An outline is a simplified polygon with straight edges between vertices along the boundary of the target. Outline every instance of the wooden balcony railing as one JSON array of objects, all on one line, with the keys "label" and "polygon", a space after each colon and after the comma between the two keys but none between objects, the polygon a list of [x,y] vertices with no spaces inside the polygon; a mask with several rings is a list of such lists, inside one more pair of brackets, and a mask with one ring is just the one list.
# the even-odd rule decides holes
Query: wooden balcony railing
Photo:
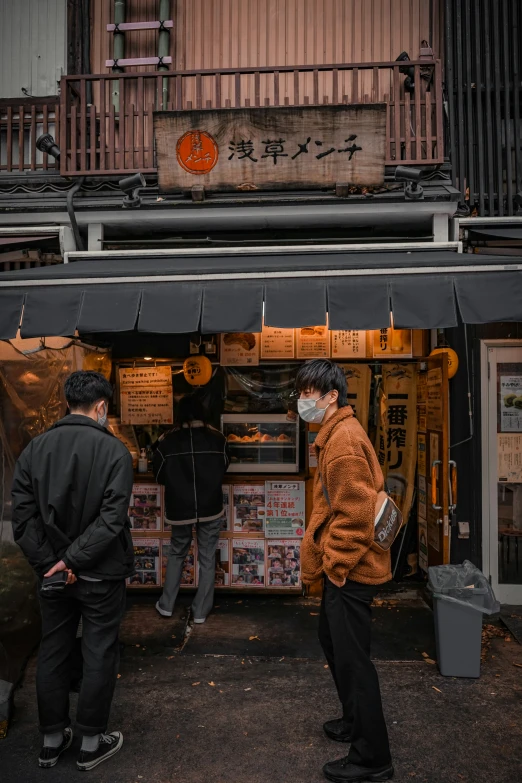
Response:
[{"label": "wooden balcony railing", "polygon": [[60,119],[59,98],[25,98],[21,99],[0,99],[0,177],[3,172],[46,171],[52,171],[59,172],[59,164],[52,158],[39,152],[36,147],[36,138],[45,133],[49,133],[56,137],[59,133]]},{"label": "wooden balcony railing", "polygon": [[[45,170],[53,164],[42,159],[33,146],[39,131],[53,131],[62,152],[60,169],[62,176],[117,175],[139,171],[145,174],[156,172],[153,131],[153,112],[160,110],[183,110],[259,106],[346,104],[386,102],[388,106],[386,136],[386,164],[433,165],[444,161],[443,138],[443,104],[441,64],[439,60],[408,61],[407,66],[414,69],[414,90],[411,94],[404,89],[405,76],[399,71],[405,62],[363,63],[293,67],[226,69],[215,70],[68,76],[62,78],[60,107],[33,107],[4,109],[0,104],[0,128],[2,148],[6,142],[7,155],[0,157],[1,171]],[[15,151],[23,148],[25,153],[21,156]]]}]

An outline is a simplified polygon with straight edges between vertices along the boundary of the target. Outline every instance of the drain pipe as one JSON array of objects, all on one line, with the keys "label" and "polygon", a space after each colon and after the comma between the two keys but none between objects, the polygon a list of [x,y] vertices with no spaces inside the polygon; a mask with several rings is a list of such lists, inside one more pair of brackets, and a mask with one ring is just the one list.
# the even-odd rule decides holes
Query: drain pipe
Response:
[{"label": "drain pipe", "polygon": [[[170,32],[169,28],[160,28],[158,39],[158,54],[161,63],[161,58],[168,56],[170,47]],[[170,12],[170,0],[160,0],[159,15],[159,19],[160,23],[169,20]],[[168,106],[168,80],[165,76],[162,80],[162,96],[161,103],[158,95],[158,102],[163,110],[166,111]],[[163,64],[158,64],[158,71],[168,71],[168,66]]]},{"label": "drain pipe", "polygon": [[79,178],[67,192],[66,203],[67,201],[67,210],[76,244],[78,250],[85,250],[80,233],[74,210],[74,198],[76,194],[82,187],[86,178],[85,176]]}]

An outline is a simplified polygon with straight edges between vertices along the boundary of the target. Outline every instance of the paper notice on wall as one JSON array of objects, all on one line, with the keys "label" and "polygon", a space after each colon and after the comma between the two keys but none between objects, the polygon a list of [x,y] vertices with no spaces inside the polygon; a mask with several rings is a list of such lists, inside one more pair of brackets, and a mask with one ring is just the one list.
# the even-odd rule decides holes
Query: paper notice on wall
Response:
[{"label": "paper notice on wall", "polygon": [[366,340],[367,332],[363,330],[333,330],[330,332],[331,338],[331,358],[336,359],[354,358],[363,359],[366,357]]},{"label": "paper notice on wall", "polygon": [[242,332],[240,333],[225,333],[221,335],[220,352],[220,364],[223,366],[255,366],[259,365],[260,348],[260,336],[258,333]]},{"label": "paper notice on wall", "polygon": [[266,486],[266,522],[265,533],[267,538],[303,538],[305,529],[305,482],[301,481],[293,482],[283,482],[267,481]]},{"label": "paper notice on wall", "polygon": [[403,330],[391,328],[382,328],[373,331],[373,354],[374,358],[389,358],[399,361],[403,358],[412,358],[412,330]]},{"label": "paper notice on wall", "polygon": [[330,341],[328,329],[326,325],[311,327],[305,327],[296,329],[297,350],[297,359],[325,358],[329,358],[330,354]]},{"label": "paper notice on wall", "polygon": [[170,366],[165,367],[150,367],[120,368],[120,377],[121,424],[173,424],[173,416],[172,370]]},{"label": "paper notice on wall", "polygon": [[442,431],[443,427],[443,414],[442,395],[443,391],[442,378],[442,368],[436,368],[428,371],[427,376],[427,402],[426,406],[427,414],[427,430],[433,430]]},{"label": "paper notice on wall", "polygon": [[248,533],[263,533],[265,524],[266,509],[265,508],[265,484],[241,485],[233,485],[233,528],[235,532]]},{"label": "paper notice on wall", "polygon": [[369,366],[365,364],[343,364],[338,365],[344,370],[347,384],[347,400],[353,409],[357,419],[366,432],[368,431],[371,379],[371,371]]},{"label": "paper notice on wall", "polygon": [[417,468],[419,476],[426,476],[426,435],[423,433],[419,433],[417,437]]},{"label": "paper notice on wall", "polygon": [[425,477],[418,475],[418,513],[420,517],[427,518],[427,486]]},{"label": "paper notice on wall", "polygon": [[522,375],[500,376],[500,426],[501,432],[522,432]]},{"label": "paper notice on wall", "polygon": [[504,434],[498,433],[497,438],[498,472],[498,482],[518,483],[522,482],[522,435],[510,434]]},{"label": "paper notice on wall", "polygon": [[268,327],[263,325],[261,337],[261,359],[265,360],[282,359],[293,359],[295,356],[295,329]]}]

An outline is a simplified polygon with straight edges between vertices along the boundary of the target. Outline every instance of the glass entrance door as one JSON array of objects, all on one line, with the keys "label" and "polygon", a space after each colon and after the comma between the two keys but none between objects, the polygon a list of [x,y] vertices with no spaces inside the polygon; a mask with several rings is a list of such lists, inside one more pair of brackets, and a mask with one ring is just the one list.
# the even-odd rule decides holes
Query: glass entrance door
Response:
[{"label": "glass entrance door", "polygon": [[483,427],[483,532],[484,572],[489,575],[497,599],[503,603],[522,604],[522,343],[516,341],[492,342],[483,343],[483,387]]}]

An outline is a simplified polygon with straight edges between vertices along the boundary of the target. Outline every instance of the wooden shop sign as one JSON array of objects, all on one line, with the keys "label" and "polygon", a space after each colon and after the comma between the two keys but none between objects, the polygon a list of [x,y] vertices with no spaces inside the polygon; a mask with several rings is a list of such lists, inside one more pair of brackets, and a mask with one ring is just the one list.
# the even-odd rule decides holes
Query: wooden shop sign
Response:
[{"label": "wooden shop sign", "polygon": [[167,193],[202,186],[207,190],[280,190],[333,187],[338,183],[361,185],[381,185],[384,180],[386,104],[376,104],[249,108],[168,112],[158,112],[153,116],[160,190]]}]

